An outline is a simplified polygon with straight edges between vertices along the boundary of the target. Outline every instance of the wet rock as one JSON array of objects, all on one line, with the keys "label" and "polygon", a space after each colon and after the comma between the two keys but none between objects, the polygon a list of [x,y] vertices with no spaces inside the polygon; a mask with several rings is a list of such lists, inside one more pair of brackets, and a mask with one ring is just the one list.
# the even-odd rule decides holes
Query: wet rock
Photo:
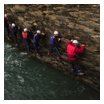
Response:
[{"label": "wet rock", "polygon": [[33,23],[34,26],[37,26],[37,23]]},{"label": "wet rock", "polygon": [[26,7],[24,6],[15,5],[13,8],[10,8],[13,13],[19,13],[17,12],[21,13],[19,12],[25,12],[26,11]]},{"label": "wet rock", "polygon": [[41,11],[38,11],[34,12],[29,12],[30,14],[31,15],[35,17],[42,17],[42,12]]},{"label": "wet rock", "polygon": [[48,14],[51,15],[55,13],[52,11],[43,11],[44,14]]},{"label": "wet rock", "polygon": [[23,23],[25,21],[23,17],[18,16],[18,20],[22,22]]},{"label": "wet rock", "polygon": [[70,22],[68,25],[68,27],[73,29],[75,27],[75,23]]},{"label": "wet rock", "polygon": [[[33,5],[27,4],[17,4],[19,5],[13,4],[5,4],[4,7],[4,13],[8,13],[9,23],[14,23],[20,26],[21,28],[19,32],[18,33],[17,37],[19,44],[18,48],[16,49],[23,52],[27,52],[27,48],[24,43],[23,41],[22,34],[21,34],[25,26],[29,29],[35,34],[37,29],[40,29],[41,31],[46,33],[45,37],[39,42],[42,47],[40,51],[40,53],[41,57],[36,55],[35,48],[34,50],[33,43],[33,37],[30,38],[30,50],[34,53],[28,57],[35,57],[48,65],[49,65],[61,71],[67,75],[78,80],[80,80],[98,91],[100,91],[100,5],[95,5],[97,4],[92,5],[88,4],[60,4],[31,4]],[[80,63],[81,67],[81,71],[85,73],[85,75],[81,77],[75,74],[72,75],[70,68],[69,62],[66,57],[67,57],[67,50],[66,46],[70,39],[77,39],[79,42],[79,46],[77,47],[81,47],[81,44],[85,44],[86,48],[82,54],[77,54],[77,57]],[[56,29],[57,30],[59,31],[61,40],[57,46],[61,56],[61,61],[58,61],[57,58],[56,54],[54,51],[50,56],[46,56],[50,48],[49,45],[49,41],[50,37]],[[8,41],[6,37],[6,33],[4,36],[4,41],[14,46],[14,41],[12,36],[10,32],[11,41]]]},{"label": "wet rock", "polygon": [[89,28],[89,27],[77,24],[76,24],[75,28],[78,29],[80,29],[84,31],[85,32],[89,33],[94,34],[94,33],[93,29]]},{"label": "wet rock", "polygon": [[52,9],[56,11],[61,10],[65,10],[67,8],[63,7],[55,7]]},{"label": "wet rock", "polygon": [[79,17],[79,16],[78,12],[69,12],[70,15],[74,17]]}]

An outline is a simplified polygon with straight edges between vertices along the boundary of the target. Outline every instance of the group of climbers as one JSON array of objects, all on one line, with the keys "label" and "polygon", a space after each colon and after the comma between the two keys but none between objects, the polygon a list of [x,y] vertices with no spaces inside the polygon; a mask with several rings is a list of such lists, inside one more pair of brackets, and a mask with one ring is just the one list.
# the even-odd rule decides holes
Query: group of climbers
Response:
[{"label": "group of climbers", "polygon": [[[74,67],[75,65],[79,75],[83,75],[85,73],[81,73],[80,66],[80,65],[76,58],[76,54],[78,53],[82,53],[84,51],[85,47],[86,46],[82,44],[82,46],[80,50],[77,46],[78,45],[78,41],[76,40],[74,40],[72,39],[67,45],[67,52],[68,54],[67,59],[68,59],[71,66],[71,71],[73,72],[75,71]],[[60,60],[61,60],[60,57],[60,55],[58,49],[57,50],[56,45],[59,43],[60,39],[59,37],[58,39],[58,35],[59,35],[58,31],[54,31],[54,36],[53,34],[50,38],[50,49],[48,53],[48,57],[53,50],[55,51],[57,55],[57,59]],[[39,40],[44,37],[45,33],[41,33],[40,29],[39,31],[38,29],[35,35],[34,33],[33,40],[33,45],[35,48],[37,55],[39,55],[39,51],[41,48],[41,46],[39,44]],[[32,32],[26,28],[25,27],[23,33],[22,31],[23,41],[24,41],[26,46],[27,46],[28,53],[32,53],[30,52],[29,37],[32,36]],[[12,29],[12,34],[14,38],[15,44],[18,45],[17,38],[17,32],[19,31],[20,27],[15,25],[16,24],[12,23],[12,26],[11,31]],[[9,35],[9,25],[11,25],[11,24],[8,24],[7,14],[5,14],[4,17],[4,26],[7,36],[8,40],[10,40]]]}]

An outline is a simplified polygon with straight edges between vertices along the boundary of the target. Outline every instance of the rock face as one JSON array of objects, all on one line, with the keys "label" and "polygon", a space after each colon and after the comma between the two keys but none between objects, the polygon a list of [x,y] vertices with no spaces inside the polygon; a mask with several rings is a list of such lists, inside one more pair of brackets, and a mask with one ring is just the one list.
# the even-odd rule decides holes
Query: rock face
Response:
[{"label": "rock face", "polygon": [[[69,4],[71,5],[65,4],[34,4],[30,5],[26,4],[21,4],[17,5],[11,4],[5,4],[4,7],[4,13],[8,13],[8,19],[9,23],[15,23],[15,24],[20,26],[21,28],[19,32],[17,37],[18,39],[19,45],[16,50],[27,52],[27,48],[24,43],[23,41],[22,34],[23,29],[26,27],[30,30],[35,34],[37,29],[39,29],[43,32],[47,34],[46,35],[40,42],[40,46],[41,44],[42,48],[40,52],[41,57],[37,56],[36,55],[35,48],[34,48],[32,43],[33,39],[33,37],[30,38],[30,50],[34,53],[28,56],[32,57],[36,57],[43,62],[56,68],[60,70],[64,73],[71,77],[82,81],[85,83],[98,91],[100,91],[100,6],[99,4],[95,5],[88,4],[80,4],[82,5],[76,4]],[[70,68],[69,62],[66,57],[67,57],[67,50],[66,46],[68,42],[71,39],[77,39],[79,42],[79,48],[81,43],[85,44],[85,49],[83,53],[81,54],[77,54],[77,57],[81,66],[81,70],[85,73],[84,76],[78,76],[77,73],[71,73]],[[47,52],[49,51],[49,39],[52,34],[53,34],[54,30],[58,30],[60,33],[61,40],[58,46],[57,46],[61,56],[61,61],[58,61],[56,57],[56,53],[54,52],[50,55],[52,56],[47,56]],[[12,35],[10,32],[11,41],[7,40],[6,35],[5,33],[4,38],[5,41],[15,47]]]}]

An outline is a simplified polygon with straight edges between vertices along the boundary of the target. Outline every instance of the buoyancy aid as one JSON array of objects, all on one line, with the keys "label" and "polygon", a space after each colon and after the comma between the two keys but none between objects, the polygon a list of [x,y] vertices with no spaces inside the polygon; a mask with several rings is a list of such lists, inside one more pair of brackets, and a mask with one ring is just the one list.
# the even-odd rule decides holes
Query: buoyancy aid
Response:
[{"label": "buoyancy aid", "polygon": [[76,58],[76,53],[75,52],[76,46],[72,44],[70,44],[67,46],[67,50],[68,54],[67,59],[71,60],[75,60]]},{"label": "buoyancy aid", "polygon": [[56,38],[52,35],[50,38],[50,44],[54,44],[53,39]]},{"label": "buoyancy aid", "polygon": [[22,32],[22,34],[23,38],[28,39],[28,35],[27,37],[28,33]]}]

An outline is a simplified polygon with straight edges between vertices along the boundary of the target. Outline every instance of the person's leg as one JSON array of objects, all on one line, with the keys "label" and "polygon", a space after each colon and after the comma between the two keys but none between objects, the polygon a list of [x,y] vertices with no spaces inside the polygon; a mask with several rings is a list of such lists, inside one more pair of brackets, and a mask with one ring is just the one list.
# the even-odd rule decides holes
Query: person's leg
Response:
[{"label": "person's leg", "polygon": [[60,55],[58,49],[55,47],[53,47],[53,48],[57,55],[57,59],[60,60],[61,60],[60,57]]},{"label": "person's leg", "polygon": [[28,39],[23,39],[25,43],[25,45],[27,46],[28,54],[30,52],[30,48],[29,44]]},{"label": "person's leg", "polygon": [[26,39],[23,38],[23,40],[25,43],[26,46],[27,44]]},{"label": "person's leg", "polygon": [[9,31],[8,27],[5,27],[6,34],[9,39]]},{"label": "person's leg", "polygon": [[15,35],[16,43],[17,44],[18,44],[17,39],[17,34]]},{"label": "person's leg", "polygon": [[74,63],[77,69],[79,75],[83,75],[85,73],[81,73],[81,69],[80,71],[81,68],[79,62],[76,60],[74,60]]},{"label": "person's leg", "polygon": [[38,43],[36,42],[34,42],[33,45],[35,48],[37,55],[39,55],[38,52]]},{"label": "person's leg", "polygon": [[74,65],[73,60],[70,60],[71,70],[73,73],[74,71]]},{"label": "person's leg", "polygon": [[38,54],[38,45],[37,44],[34,46],[37,54]]},{"label": "person's leg", "polygon": [[15,33],[14,36],[13,34],[15,44],[17,44],[17,37]]},{"label": "person's leg", "polygon": [[53,48],[50,44],[50,49],[48,53],[49,56],[51,52],[52,52]]},{"label": "person's leg", "polygon": [[79,62],[76,60],[74,60],[74,65],[75,65],[77,70],[80,70],[81,69],[80,66]]},{"label": "person's leg", "polygon": [[41,48],[40,44],[38,42],[38,53]]},{"label": "person's leg", "polygon": [[57,55],[58,58],[60,55],[58,49],[55,47],[53,48]]},{"label": "person's leg", "polygon": [[29,41],[27,38],[27,44],[28,54],[30,52],[30,48]]}]

